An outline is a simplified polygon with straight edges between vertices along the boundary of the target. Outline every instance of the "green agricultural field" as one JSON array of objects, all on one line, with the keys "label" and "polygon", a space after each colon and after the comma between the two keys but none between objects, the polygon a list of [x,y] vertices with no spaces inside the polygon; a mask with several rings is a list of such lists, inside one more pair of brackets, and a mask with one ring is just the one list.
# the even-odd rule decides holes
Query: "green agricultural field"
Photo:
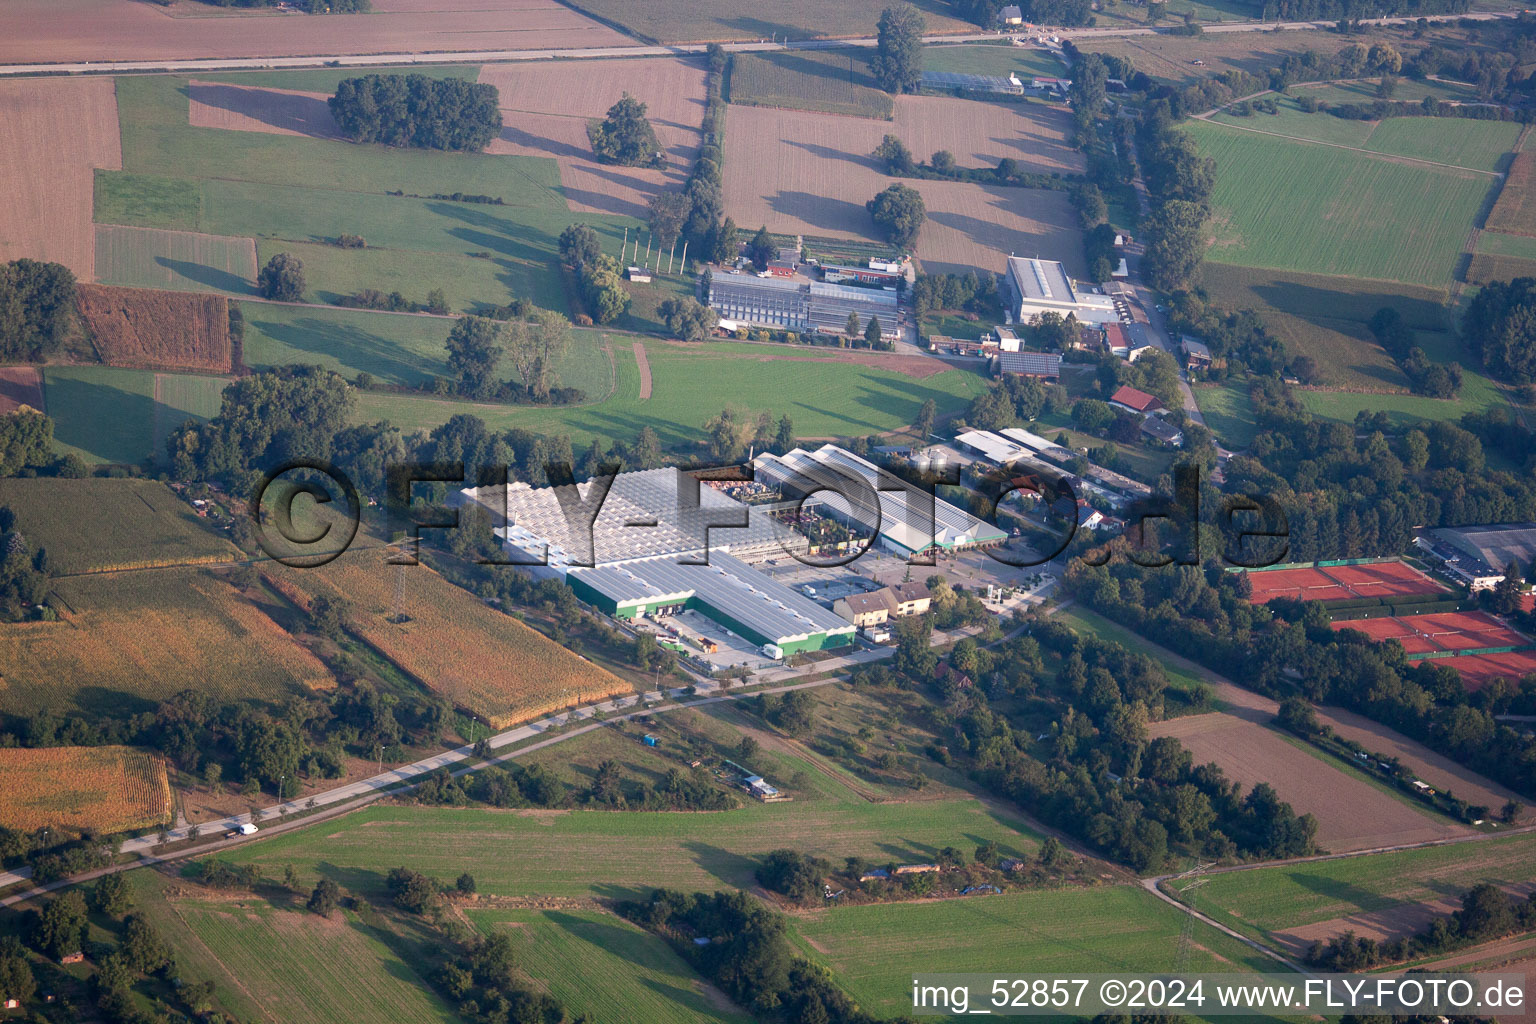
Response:
[{"label": "green agricultural field", "polygon": [[424,302],[433,286],[443,289],[450,311],[475,312],[507,304],[515,296],[510,285],[527,281],[526,267],[501,256],[485,258],[409,249],[346,249],[331,245],[264,239],[257,244],[258,264],[263,266],[277,252],[287,252],[302,260],[306,282],[306,301],[328,304],[366,289],[374,289],[386,295],[398,291],[410,301]]},{"label": "green agricultural field", "polygon": [[1500,168],[1505,162],[1520,134],[1521,127],[1518,123],[1457,118],[1392,118],[1380,122],[1367,141],[1366,148],[1379,153],[1404,156],[1457,166],[1491,171]]},{"label": "green agricultural field", "polygon": [[[443,317],[383,313],[374,311],[287,306],[248,302],[241,307],[246,320],[244,358],[249,367],[260,368],[298,363],[317,364],[337,371],[351,380],[364,371],[383,383],[416,387],[448,374],[445,341],[455,322]],[[582,388],[594,402],[604,399],[613,389],[613,366],[604,348],[606,335],[577,330],[557,367],[563,386]],[[526,414],[536,412],[529,407],[489,406],[482,408]],[[359,399],[366,405],[374,396],[362,392]],[[413,396],[390,396],[408,404]],[[511,367],[503,364],[502,371],[510,376]]]},{"label": "green agricultural field", "polygon": [[1511,885],[1528,882],[1536,871],[1536,845],[1527,837],[1509,837],[1396,852],[1212,875],[1199,890],[1195,905],[1204,913],[1251,936],[1264,938],[1275,932],[1357,914],[1388,911],[1400,905],[1450,897],[1454,899],[1471,886],[1484,881]]},{"label": "green agricultural field", "polygon": [[1207,424],[1223,445],[1233,450],[1240,450],[1250,445],[1258,429],[1247,383],[1239,381],[1230,381],[1220,384],[1199,385],[1193,389],[1197,404]]},{"label": "green agricultural field", "polygon": [[[580,0],[570,5],[579,11],[620,27],[644,40],[655,42],[714,41],[767,41],[772,37],[782,38],[872,37],[885,3],[863,0],[832,6],[808,0],[782,0],[768,8],[752,0],[721,0],[705,5],[678,4],[675,0]],[[927,33],[957,33],[978,31],[975,25],[955,18],[949,6],[936,0],[917,0],[916,5],[925,16]]]},{"label": "green agricultural field", "polygon": [[631,1021],[640,1024],[704,1024],[708,1022],[751,1024],[752,1016],[731,1007],[718,992],[709,992],[694,971],[662,940],[617,917],[596,911],[470,910],[466,913],[473,925],[488,935],[503,932],[512,939],[519,970],[548,986],[549,994],[562,1003],[570,1015],[585,1014],[594,1021]]},{"label": "green agricultural field", "polygon": [[1050,51],[1035,47],[1022,48],[1005,45],[928,45],[923,50],[923,70],[930,71],[973,74],[1003,77],[1015,72],[1020,78],[1061,76],[1067,69]]},{"label": "green agricultural field", "polygon": [[1277,100],[1278,113],[1272,115],[1256,112],[1244,117],[1224,111],[1211,116],[1212,122],[1281,135],[1291,138],[1330,143],[1345,146],[1362,147],[1374,128],[1376,123],[1338,118],[1326,113],[1307,113],[1301,110],[1293,98],[1268,96]]},{"label": "green agricultural field", "polygon": [[99,225],[95,227],[97,280],[106,284],[184,291],[211,291],[237,296],[255,295],[255,245],[250,238],[115,225]]},{"label": "green agricultural field", "polygon": [[182,919],[207,953],[202,959],[212,969],[216,988],[254,1001],[265,1016],[292,1024],[363,1024],[388,1021],[392,1024],[449,1024],[462,1020],[412,967],[414,944],[406,944],[395,931],[372,915],[373,924],[366,923],[355,912],[338,910],[329,921],[301,908],[277,909],[254,899],[243,902],[176,900],[170,910]]},{"label": "green agricultural field", "polygon": [[1442,333],[1450,329],[1446,291],[1387,282],[1207,263],[1201,272],[1212,301],[1227,308],[1256,310],[1292,353],[1314,358],[1326,385],[1372,391],[1406,391],[1408,383],[1400,368],[1372,337],[1366,325],[1373,314],[1382,307],[1394,307],[1415,330]]},{"label": "green agricultural field", "polygon": [[[398,862],[449,881],[465,870],[473,874],[481,892],[502,896],[627,897],[663,887],[692,891],[751,887],[759,855],[787,846],[834,860],[860,855],[879,862],[929,861],[946,844],[968,849],[990,837],[1013,857],[1036,850],[1035,838],[1019,830],[1024,827],[973,798],[903,803],[856,803],[816,800],[764,805],[755,802],[728,812],[507,811],[412,807],[370,807],[326,828],[293,832],[229,854],[233,859],[257,865],[276,878],[293,863],[306,887],[320,874],[334,878],[347,889],[382,892],[386,868]],[[580,870],[573,870],[572,855],[579,856]],[[388,863],[380,860],[380,850],[389,850]]]},{"label": "green agricultural field", "polygon": [[[1477,101],[1476,88],[1468,84],[1443,80],[1420,80],[1404,77],[1397,80],[1391,99],[1395,101],[1418,103],[1429,95],[1441,101]],[[1334,82],[1318,84],[1298,84],[1291,89],[1298,96],[1312,96],[1327,104],[1370,104],[1375,102],[1379,79],[1349,82]]]},{"label": "green agricultural field", "polygon": [[1536,239],[1528,236],[1506,234],[1486,230],[1479,233],[1476,248],[1476,252],[1511,257],[1527,260],[1536,260]]},{"label": "green agricultural field", "polygon": [[0,504],[16,514],[18,527],[32,546],[46,548],[55,573],[72,574],[149,563],[161,565],[217,561],[240,557],[237,549],[161,482],[138,479],[15,479],[0,480]]},{"label": "green agricultural field", "polygon": [[808,348],[730,343],[689,344],[644,340],[653,382],[652,397],[639,399],[639,374],[631,348],[633,338],[608,336],[617,369],[617,386],[611,398],[602,402],[562,407],[507,407],[433,398],[373,393],[360,396],[356,417],[362,423],[385,418],[405,429],[431,429],[459,413],[479,415],[496,430],[516,426],[548,433],[565,432],[579,448],[596,438],[605,444],[615,439],[632,440],[647,424],[657,431],[664,445],[694,445],[702,440],[704,422],[730,404],[748,413],[790,414],[797,435],[804,438],[850,437],[898,429],[914,421],[925,399],[934,398],[941,415],[961,409],[987,385],[984,376],[968,370],[948,370],[921,380],[873,366],[839,362]]},{"label": "green agricultural field", "polygon": [[[864,1009],[886,1016],[910,1011],[913,973],[1010,972],[1155,972],[1172,970],[1177,962],[1185,915],[1135,885],[1119,885],[1087,889],[1020,892],[956,899],[842,907],[794,918],[791,932],[806,955],[830,968],[839,982]],[[1277,971],[1279,965],[1228,936],[1196,921],[1193,925],[1186,969],[1193,971]]]},{"label": "green agricultural field", "polygon": [[164,437],[188,418],[206,420],[218,411],[222,392],[228,381],[224,378],[105,367],[46,367],[44,377],[47,410],[55,425],[54,449],[59,455],[76,454],[89,463],[138,463],[151,456],[162,458]]},{"label": "green agricultural field", "polygon": [[[1490,175],[1407,164],[1335,147],[1294,142],[1203,121],[1187,126],[1203,150],[1216,160],[1217,172],[1210,262],[1447,286],[1473,220],[1494,180]],[[1414,217],[1402,217],[1404,209],[1417,211]]]},{"label": "green agricultural field", "polygon": [[731,103],[746,105],[788,108],[875,118],[891,119],[894,109],[893,99],[880,89],[870,69],[873,50],[861,49],[836,51],[786,51],[761,54],[738,54],[732,59],[728,95]]},{"label": "green agricultural field", "polygon": [[201,223],[201,189],[194,179],[98,169],[94,174],[94,223],[198,231]]}]

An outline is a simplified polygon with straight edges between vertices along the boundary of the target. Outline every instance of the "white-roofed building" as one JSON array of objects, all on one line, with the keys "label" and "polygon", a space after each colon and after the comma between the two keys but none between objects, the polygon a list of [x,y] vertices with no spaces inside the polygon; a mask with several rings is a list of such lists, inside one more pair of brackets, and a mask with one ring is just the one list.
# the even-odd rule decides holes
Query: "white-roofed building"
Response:
[{"label": "white-roofed building", "polygon": [[1070,278],[1060,262],[1035,258],[1009,257],[1003,278],[1003,298],[1005,311],[1012,322],[1029,322],[1048,311],[1064,317],[1071,314],[1079,321],[1101,323],[1118,321],[1118,315],[1111,297],[1079,288]]},{"label": "white-roofed building", "polygon": [[758,480],[780,487],[787,494],[813,495],[831,513],[857,523],[877,536],[883,548],[903,557],[936,549],[950,550],[1004,543],[1006,536],[1002,530],[886,472],[873,463],[830,443],[814,451],[797,448],[781,456],[766,453],[753,460]]}]

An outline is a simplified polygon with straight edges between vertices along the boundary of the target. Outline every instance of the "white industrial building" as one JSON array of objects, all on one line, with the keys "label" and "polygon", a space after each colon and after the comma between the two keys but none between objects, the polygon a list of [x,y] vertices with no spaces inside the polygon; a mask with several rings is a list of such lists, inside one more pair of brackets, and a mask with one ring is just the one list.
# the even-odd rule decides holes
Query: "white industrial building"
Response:
[{"label": "white industrial building", "polygon": [[[876,536],[882,549],[904,557],[937,549],[953,550],[1005,543],[1005,532],[961,509],[882,470],[877,465],[835,445],[827,444],[813,451],[797,448],[781,456],[764,453],[753,461],[757,479],[780,488],[787,494],[812,495],[833,514],[852,520]],[[847,489],[847,481],[863,481],[864,488]]]},{"label": "white industrial building", "polygon": [[1051,312],[1064,317],[1071,315],[1081,322],[1106,323],[1119,321],[1112,297],[1094,293],[1075,284],[1060,262],[1033,258],[1009,257],[1005,270],[1002,289],[1005,312],[1011,322],[1029,322],[1044,313]]}]

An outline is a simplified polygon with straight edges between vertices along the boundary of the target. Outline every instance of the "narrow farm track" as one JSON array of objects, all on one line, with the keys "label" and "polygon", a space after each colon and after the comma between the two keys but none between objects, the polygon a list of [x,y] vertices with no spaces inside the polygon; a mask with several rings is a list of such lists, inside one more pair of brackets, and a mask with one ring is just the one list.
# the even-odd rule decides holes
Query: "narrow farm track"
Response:
[{"label": "narrow farm track", "polygon": [[639,386],[638,399],[642,401],[651,399],[653,388],[653,380],[646,350],[643,342],[637,340],[632,343],[632,350],[638,369],[640,381]]}]

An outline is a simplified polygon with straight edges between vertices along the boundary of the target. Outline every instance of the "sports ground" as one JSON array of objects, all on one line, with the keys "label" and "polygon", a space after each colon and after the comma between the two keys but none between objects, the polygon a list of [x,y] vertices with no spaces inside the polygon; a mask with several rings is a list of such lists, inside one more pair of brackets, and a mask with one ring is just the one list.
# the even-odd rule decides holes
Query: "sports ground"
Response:
[{"label": "sports ground", "polygon": [[1427,596],[1447,593],[1446,588],[1417,569],[1401,561],[1389,560],[1373,563],[1333,566],[1315,566],[1251,570],[1246,574],[1252,585],[1251,602],[1265,603],[1276,598],[1287,598],[1312,601],[1336,601],[1359,598]]},{"label": "sports ground", "polygon": [[[1455,669],[1468,689],[1475,691],[1497,676],[1513,682],[1536,671],[1536,655],[1531,638],[1511,628],[1495,617],[1483,612],[1451,612],[1398,617],[1334,621],[1331,626],[1335,631],[1350,629],[1362,632],[1379,642],[1391,639],[1399,642],[1410,659],[1426,657],[1444,658],[1439,663]],[[1517,650],[1497,650],[1512,647]]]}]

